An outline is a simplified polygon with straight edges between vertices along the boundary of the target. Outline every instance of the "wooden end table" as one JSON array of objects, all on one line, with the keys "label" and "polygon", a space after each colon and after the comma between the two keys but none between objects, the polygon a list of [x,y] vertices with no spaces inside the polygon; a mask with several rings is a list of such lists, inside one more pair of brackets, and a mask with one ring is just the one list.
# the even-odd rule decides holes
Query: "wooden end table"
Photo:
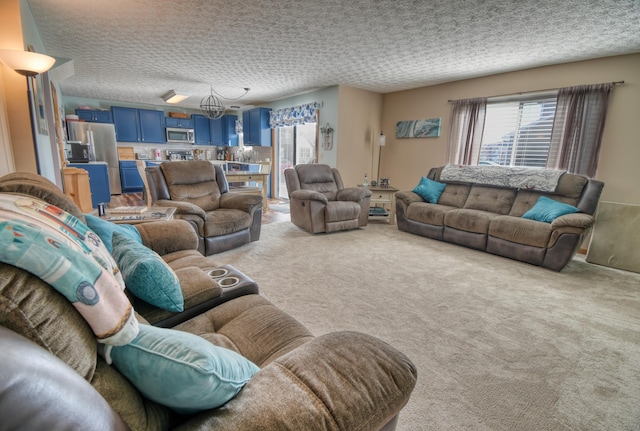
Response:
[{"label": "wooden end table", "polygon": [[[395,201],[395,193],[400,190],[393,187],[367,186],[366,188],[372,192],[370,201],[372,208],[376,204],[389,205],[390,207],[388,215],[389,219],[389,224],[395,225],[396,208]],[[384,216],[372,214],[370,212],[370,217],[384,217]]]}]

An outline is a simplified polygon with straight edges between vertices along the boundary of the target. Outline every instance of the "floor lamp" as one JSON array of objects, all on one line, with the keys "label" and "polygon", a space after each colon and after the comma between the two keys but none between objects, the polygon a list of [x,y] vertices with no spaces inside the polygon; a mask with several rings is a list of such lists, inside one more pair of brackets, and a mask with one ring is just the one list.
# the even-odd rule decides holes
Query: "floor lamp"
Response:
[{"label": "floor lamp", "polygon": [[386,137],[381,130],[378,143],[380,148],[379,149],[379,156],[376,181],[377,179],[377,181],[378,186],[380,183],[380,169],[381,155],[382,149],[386,144]]}]

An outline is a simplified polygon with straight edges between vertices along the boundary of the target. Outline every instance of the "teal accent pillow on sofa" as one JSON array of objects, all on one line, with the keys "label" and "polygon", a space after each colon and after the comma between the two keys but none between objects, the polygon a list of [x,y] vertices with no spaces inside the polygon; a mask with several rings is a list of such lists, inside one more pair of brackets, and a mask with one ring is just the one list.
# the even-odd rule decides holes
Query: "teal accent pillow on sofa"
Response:
[{"label": "teal accent pillow on sofa", "polygon": [[140,334],[129,344],[112,348],[107,346],[104,353],[106,361],[115,365],[121,373],[149,399],[171,408],[180,413],[189,414],[208,409],[220,407],[234,397],[259,369],[255,364],[234,351],[214,345],[199,336],[186,332],[140,324]]},{"label": "teal accent pillow on sofa", "polygon": [[113,237],[113,256],[122,274],[126,287],[137,297],[157,307],[174,312],[182,312],[184,308],[184,299],[179,281],[175,273],[157,253],[127,236],[114,232]]},{"label": "teal accent pillow on sofa", "polygon": [[557,218],[563,215],[580,212],[579,209],[571,205],[554,200],[544,196],[540,196],[535,205],[522,216],[524,218],[544,222],[550,223]]},{"label": "teal accent pillow on sofa", "polygon": [[139,232],[134,226],[127,224],[119,224],[113,223],[90,214],[85,214],[85,217],[87,224],[91,230],[97,234],[110,253],[112,252],[112,239],[114,231],[127,236],[141,244],[143,242]]},{"label": "teal accent pillow on sofa", "polygon": [[413,190],[413,192],[419,195],[426,201],[430,203],[437,203],[440,196],[446,186],[446,184],[431,180],[423,176],[420,181],[420,182]]}]

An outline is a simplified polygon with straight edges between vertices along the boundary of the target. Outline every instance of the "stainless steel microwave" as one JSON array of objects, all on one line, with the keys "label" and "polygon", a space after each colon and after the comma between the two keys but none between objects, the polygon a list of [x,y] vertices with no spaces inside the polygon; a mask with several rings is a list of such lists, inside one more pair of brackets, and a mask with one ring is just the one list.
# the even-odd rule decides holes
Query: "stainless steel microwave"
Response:
[{"label": "stainless steel microwave", "polygon": [[166,139],[167,143],[181,143],[194,144],[194,129],[174,128],[166,128]]}]

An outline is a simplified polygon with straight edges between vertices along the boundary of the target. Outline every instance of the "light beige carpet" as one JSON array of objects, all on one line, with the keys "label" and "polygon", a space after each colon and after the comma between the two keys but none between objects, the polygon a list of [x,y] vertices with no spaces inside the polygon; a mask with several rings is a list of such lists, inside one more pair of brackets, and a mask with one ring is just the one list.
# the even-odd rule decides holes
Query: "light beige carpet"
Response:
[{"label": "light beige carpet", "polygon": [[257,281],[263,295],[306,325],[315,335],[338,330],[359,330],[379,337],[407,354],[418,367],[418,382],[411,399],[400,415],[398,430],[502,430],[506,431],[529,430],[640,430],[640,274],[597,266],[576,258],[561,273],[399,231],[396,226],[376,223],[360,230],[312,236],[288,222],[264,225],[260,241],[211,257],[216,262],[232,264]]}]

